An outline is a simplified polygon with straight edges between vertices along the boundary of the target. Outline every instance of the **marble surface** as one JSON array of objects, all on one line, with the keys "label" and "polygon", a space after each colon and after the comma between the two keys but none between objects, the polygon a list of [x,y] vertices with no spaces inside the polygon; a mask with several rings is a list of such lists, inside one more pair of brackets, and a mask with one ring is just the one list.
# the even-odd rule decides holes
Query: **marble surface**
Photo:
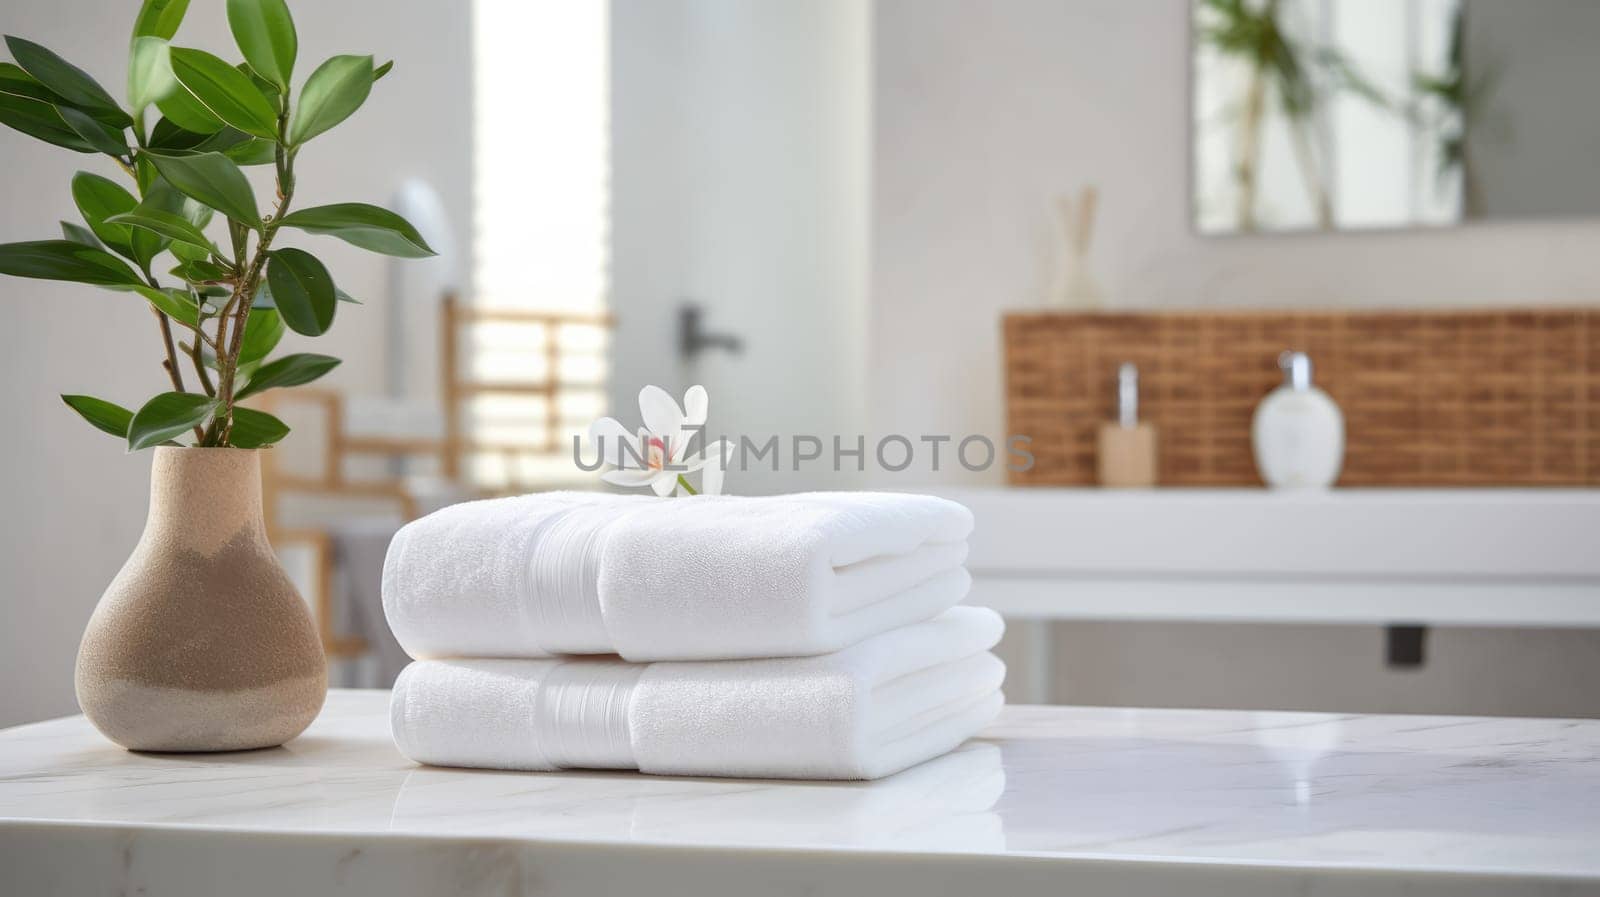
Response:
[{"label": "marble surface", "polygon": [[628,773],[504,773],[418,767],[397,755],[388,737],[386,692],[336,691],[308,733],[282,749],[222,755],[130,754],[101,739],[80,716],[0,731],[0,863],[19,894],[186,893],[533,894],[632,889],[651,894],[867,893],[889,888],[911,893],[1185,894],[1600,893],[1600,721],[1013,707],[984,736],[948,756],[876,783],[809,783],[652,777]]}]

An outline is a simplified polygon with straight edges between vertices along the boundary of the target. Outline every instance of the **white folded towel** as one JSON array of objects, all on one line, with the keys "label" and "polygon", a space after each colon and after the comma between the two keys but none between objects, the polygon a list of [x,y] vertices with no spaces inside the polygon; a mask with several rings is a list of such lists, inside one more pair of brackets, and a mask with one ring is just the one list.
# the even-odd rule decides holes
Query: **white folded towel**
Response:
[{"label": "white folded towel", "polygon": [[397,533],[386,556],[382,590],[386,617],[399,643],[414,657],[544,657],[561,654],[618,654],[630,661],[722,659],[813,655],[841,649],[871,635],[932,617],[963,599],[971,583],[963,566],[973,516],[962,505],[929,496],[864,493],[816,493],[763,497],[711,496],[672,498],[558,492],[459,504],[410,523]]},{"label": "white folded towel", "polygon": [[930,620],[876,635],[840,652],[813,657],[734,661],[633,664],[613,659],[419,661],[408,666],[394,686],[390,721],[397,746],[404,756],[426,764],[524,770],[576,768],[636,769],[654,774],[873,780],[950,751],[993,719],[1003,702],[1004,665],[989,652],[1004,630],[999,616],[984,608],[958,607]]}]

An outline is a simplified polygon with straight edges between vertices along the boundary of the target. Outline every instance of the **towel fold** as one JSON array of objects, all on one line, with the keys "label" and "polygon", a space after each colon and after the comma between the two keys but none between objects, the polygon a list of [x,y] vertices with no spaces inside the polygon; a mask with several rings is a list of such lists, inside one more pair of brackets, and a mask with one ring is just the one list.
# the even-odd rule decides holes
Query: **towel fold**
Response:
[{"label": "towel fold", "polygon": [[582,658],[555,660],[429,660],[410,664],[395,684],[390,720],[397,746],[405,757],[426,764],[524,770],[579,768],[635,769],[656,774],[834,779],[877,779],[951,750],[991,721],[1003,703],[1004,665],[989,652],[1004,630],[999,616],[986,609],[959,606],[926,621],[875,635],[839,652],[819,656],[760,660],[634,664],[614,659]]},{"label": "towel fold", "polygon": [[878,633],[933,617],[965,597],[971,579],[963,568],[973,516],[959,504],[927,496],[879,493],[815,493],[766,497],[704,496],[686,499],[557,492],[459,504],[410,523],[398,532],[385,559],[382,593],[386,617],[398,641],[414,657],[544,657],[563,654],[617,654],[630,661],[729,659],[815,655],[843,648]]}]

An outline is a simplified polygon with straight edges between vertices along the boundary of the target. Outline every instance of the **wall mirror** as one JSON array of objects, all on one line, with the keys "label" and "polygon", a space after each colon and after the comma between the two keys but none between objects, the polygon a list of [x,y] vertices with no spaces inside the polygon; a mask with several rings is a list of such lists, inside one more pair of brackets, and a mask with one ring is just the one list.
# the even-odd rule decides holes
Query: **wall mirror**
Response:
[{"label": "wall mirror", "polygon": [[1206,234],[1446,226],[1484,220],[1600,215],[1600,180],[1593,171],[1600,154],[1600,2],[1581,0],[1193,0],[1191,23],[1192,83],[1192,205],[1196,229]]}]

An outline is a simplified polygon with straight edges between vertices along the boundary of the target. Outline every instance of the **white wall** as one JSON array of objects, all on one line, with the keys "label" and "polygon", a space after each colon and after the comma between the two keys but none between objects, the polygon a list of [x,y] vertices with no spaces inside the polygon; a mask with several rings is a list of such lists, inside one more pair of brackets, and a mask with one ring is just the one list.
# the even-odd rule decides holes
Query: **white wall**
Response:
[{"label": "white wall", "polygon": [[[828,460],[796,473],[789,465],[789,436],[851,434],[862,431],[869,185],[868,7],[854,0],[617,0],[612,6],[612,305],[618,324],[613,343],[612,409],[625,424],[638,421],[636,397],[642,385],[656,383],[678,394],[692,382],[706,385],[711,399],[708,436],[782,437],[783,470],[759,466],[729,472],[728,488],[744,494],[846,487],[860,478],[853,469],[835,475]],[[741,354],[710,350],[687,364],[678,357],[675,311],[684,298],[705,306],[707,329],[736,334],[745,343]]]},{"label": "white wall", "polygon": [[1600,66],[1594,54],[1595,35],[1600,32],[1600,5],[1584,0],[1552,0],[1519,4],[1466,0],[1463,6],[1467,31],[1465,55],[1470,79],[1489,79],[1481,105],[1468,119],[1467,152],[1472,175],[1480,190],[1480,211],[1489,216],[1522,216],[1541,213],[1592,214],[1600,205],[1600,179],[1592,175],[1600,152],[1600,116],[1594,115],[1594,91]]},{"label": "white wall", "polygon": [[[71,674],[79,636],[98,596],[138,539],[145,511],[149,453],[126,455],[113,439],[92,431],[59,402],[58,393],[81,391],[132,405],[165,388],[156,326],[138,298],[86,287],[0,277],[0,414],[7,436],[0,444],[0,677],[0,726],[75,711]],[[298,194],[303,205],[352,200],[386,203],[403,178],[418,175],[431,179],[444,195],[459,234],[456,246],[468,249],[464,224],[469,221],[470,90],[468,5],[409,0],[344,0],[292,3],[300,36],[299,77],[334,53],[366,52],[398,61],[361,110],[341,128],[315,139],[300,155]],[[9,0],[0,16],[0,29],[43,43],[90,72],[115,95],[123,93],[125,52],[136,3],[107,4],[101,0]],[[0,129],[0,242],[58,237],[57,219],[78,220],[67,187],[72,172],[84,168],[115,176],[114,166]],[[339,285],[368,304],[342,307],[333,332],[315,342],[315,350],[346,358],[329,383],[377,391],[384,381],[380,342],[386,326],[386,260],[334,240],[309,236],[283,240],[312,250],[328,264]],[[196,0],[176,41],[237,59],[219,0]]]},{"label": "white wall", "polygon": [[[1471,226],[1452,230],[1319,235],[1201,238],[1189,227],[1188,0],[1011,0],[982,4],[959,0],[877,0],[874,33],[873,241],[869,364],[873,426],[912,432],[1004,432],[999,325],[1004,310],[1039,306],[1052,272],[1050,199],[1086,183],[1099,184],[1102,212],[1093,256],[1112,308],[1267,306],[1393,306],[1595,302],[1600,299],[1599,221]],[[1420,672],[1383,669],[1379,628],[1107,624],[1057,625],[1057,700],[1088,703],[1575,715],[1595,712],[1594,702],[1569,683],[1592,681],[1600,667],[1596,634],[1501,630],[1436,632],[1429,666]],[[956,466],[935,481],[1000,481],[1002,473],[970,474]]]},{"label": "white wall", "polygon": [[[1003,433],[999,321],[1004,310],[1039,305],[1053,270],[1050,198],[1086,183],[1100,185],[1101,213],[1093,256],[1111,307],[1378,306],[1593,302],[1600,299],[1600,268],[1592,262],[1600,221],[1483,225],[1453,230],[1202,239],[1189,226],[1189,41],[1187,0],[1012,0],[983,4],[957,0],[877,0],[874,26],[874,100],[872,326],[869,352],[872,420],[882,430]],[[970,474],[957,468],[942,480],[999,481],[1002,473]]]}]

